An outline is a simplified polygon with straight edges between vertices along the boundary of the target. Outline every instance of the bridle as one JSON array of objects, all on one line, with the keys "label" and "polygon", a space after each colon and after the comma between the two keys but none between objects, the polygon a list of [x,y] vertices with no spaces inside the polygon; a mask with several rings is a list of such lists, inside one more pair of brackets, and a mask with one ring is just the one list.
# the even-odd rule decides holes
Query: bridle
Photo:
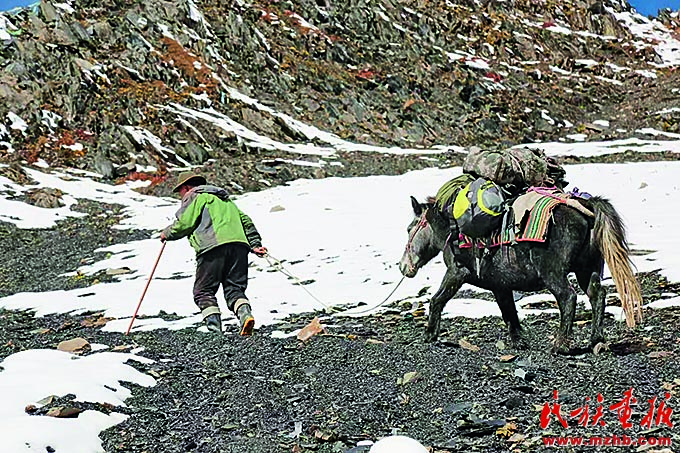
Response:
[{"label": "bridle", "polygon": [[426,217],[426,210],[421,215],[420,219],[417,225],[413,228],[409,234],[409,239],[406,245],[406,249],[405,249],[409,271],[413,271],[417,269],[416,268],[413,262],[412,255],[413,246],[413,241],[418,232],[427,227],[428,223]]}]

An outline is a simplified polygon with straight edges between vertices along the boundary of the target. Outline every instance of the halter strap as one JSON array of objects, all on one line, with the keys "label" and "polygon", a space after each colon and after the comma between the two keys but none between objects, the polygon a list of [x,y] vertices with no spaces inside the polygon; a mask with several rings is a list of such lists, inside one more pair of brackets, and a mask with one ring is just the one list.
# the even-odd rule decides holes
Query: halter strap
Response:
[{"label": "halter strap", "polygon": [[409,235],[409,239],[406,245],[406,255],[408,259],[409,270],[413,271],[415,268],[411,255],[412,249],[412,244],[415,237],[418,232],[427,226],[426,211],[423,212],[418,223],[411,231]]}]

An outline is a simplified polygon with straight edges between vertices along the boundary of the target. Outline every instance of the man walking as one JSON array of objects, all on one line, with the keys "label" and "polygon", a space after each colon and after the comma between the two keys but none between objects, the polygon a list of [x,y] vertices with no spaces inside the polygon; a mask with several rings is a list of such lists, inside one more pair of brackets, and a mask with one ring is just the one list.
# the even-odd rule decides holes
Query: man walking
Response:
[{"label": "man walking", "polygon": [[254,327],[254,320],[249,302],[245,295],[248,273],[248,256],[249,250],[261,257],[266,255],[267,249],[262,246],[261,238],[251,219],[238,208],[229,198],[228,192],[224,189],[208,184],[205,178],[192,172],[185,172],[180,174],[178,183],[172,192],[178,192],[182,198],[180,209],[176,213],[177,220],[161,232],[161,241],[180,239],[187,236],[197,255],[196,277],[193,290],[194,301],[201,311],[207,327],[212,332],[222,332],[220,310],[217,303],[216,294],[221,283],[228,307],[238,318],[242,336],[251,335]]}]

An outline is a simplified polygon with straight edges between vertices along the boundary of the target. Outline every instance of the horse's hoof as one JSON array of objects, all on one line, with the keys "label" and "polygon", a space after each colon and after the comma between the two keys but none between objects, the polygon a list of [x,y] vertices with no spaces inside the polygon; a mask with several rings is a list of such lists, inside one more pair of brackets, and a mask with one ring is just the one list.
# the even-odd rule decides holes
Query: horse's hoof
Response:
[{"label": "horse's hoof", "polygon": [[591,346],[592,348],[593,354],[597,355],[607,351],[609,351],[609,343],[603,342],[605,341],[595,342],[591,342]]},{"label": "horse's hoof", "polygon": [[433,333],[428,332],[425,334],[424,341],[427,343],[433,343],[437,341],[438,337],[439,336]]},{"label": "horse's hoof", "polygon": [[571,349],[569,345],[569,342],[565,340],[560,340],[562,341],[556,341],[554,342],[552,347],[552,351],[554,354],[563,355],[570,355],[571,351]]}]

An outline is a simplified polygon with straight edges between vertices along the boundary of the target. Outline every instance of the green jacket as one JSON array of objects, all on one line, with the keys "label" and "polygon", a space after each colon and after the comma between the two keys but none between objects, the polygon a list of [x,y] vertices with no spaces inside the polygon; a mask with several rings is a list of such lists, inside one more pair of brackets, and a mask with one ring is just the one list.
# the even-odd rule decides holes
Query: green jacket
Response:
[{"label": "green jacket", "polygon": [[182,199],[181,206],[176,214],[177,220],[163,231],[167,240],[175,240],[188,236],[190,243],[198,255],[225,243],[241,242],[253,248],[262,247],[261,238],[250,217],[243,213],[230,199],[227,191],[218,187],[207,185],[202,185],[195,188],[186,193]]}]

